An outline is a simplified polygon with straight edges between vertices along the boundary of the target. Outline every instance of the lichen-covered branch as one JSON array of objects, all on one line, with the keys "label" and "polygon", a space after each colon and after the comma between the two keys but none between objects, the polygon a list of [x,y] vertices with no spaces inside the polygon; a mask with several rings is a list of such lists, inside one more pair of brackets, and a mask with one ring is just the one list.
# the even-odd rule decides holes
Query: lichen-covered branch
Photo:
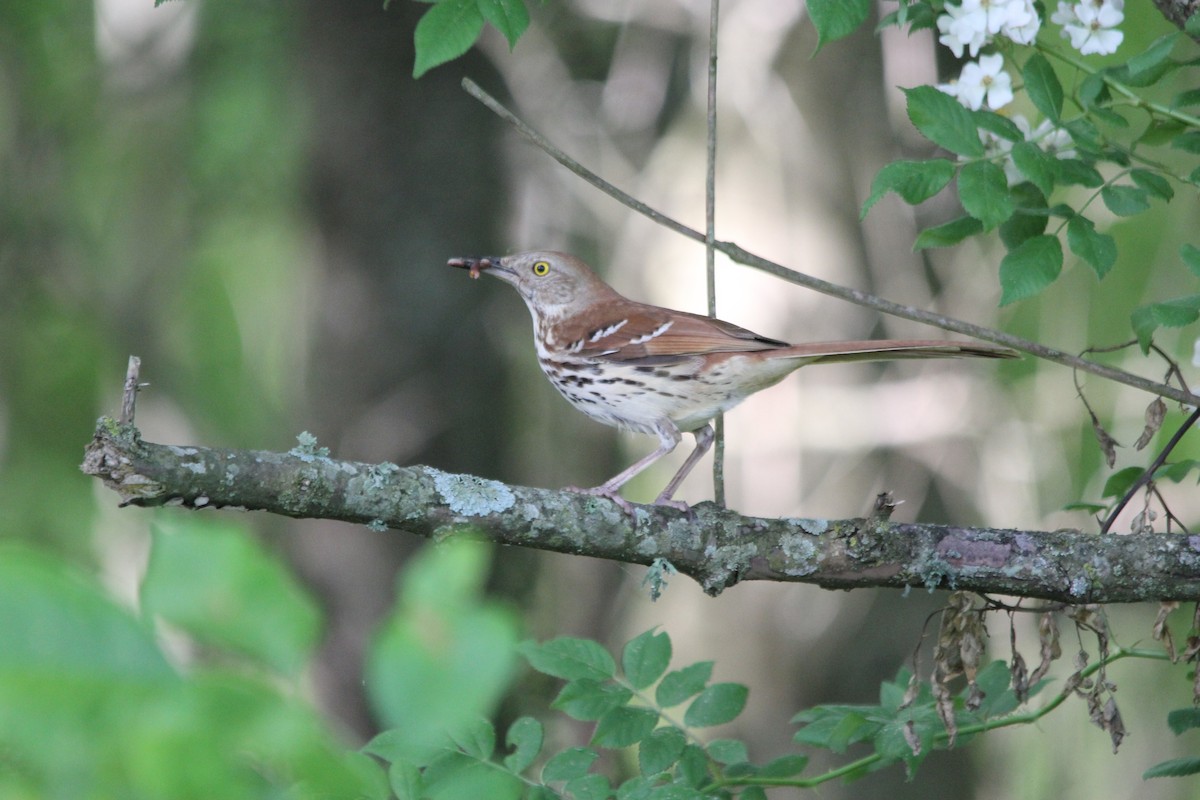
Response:
[{"label": "lichen-covered branch", "polygon": [[1183,29],[1188,19],[1193,15],[1200,12],[1200,0],[1154,0],[1154,4],[1166,19],[1181,29]]},{"label": "lichen-covered branch", "polygon": [[283,453],[154,444],[142,441],[135,426],[101,418],[81,468],[118,492],[124,505],[261,510],[298,518],[332,519],[437,538],[469,529],[493,542],[648,565],[662,558],[715,594],[742,580],[802,581],[832,588],[877,587],[945,588],[1081,603],[1200,599],[1200,536],[1171,534],[1099,535],[1070,531],[1041,532],[893,523],[883,515],[863,520],[772,519],[748,517],[707,502],[694,507],[692,516],[662,507],[636,506],[629,516],[609,500],[566,492],[514,486],[473,476],[446,473],[430,467],[370,464],[332,459],[312,445]]}]

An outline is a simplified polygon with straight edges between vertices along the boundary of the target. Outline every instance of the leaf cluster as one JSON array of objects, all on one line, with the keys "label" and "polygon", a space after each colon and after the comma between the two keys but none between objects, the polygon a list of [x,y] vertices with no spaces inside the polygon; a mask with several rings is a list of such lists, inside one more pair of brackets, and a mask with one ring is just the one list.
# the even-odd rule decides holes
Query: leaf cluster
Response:
[{"label": "leaf cluster", "polygon": [[[593,800],[614,797],[624,800],[685,800],[709,797],[765,797],[762,787],[803,771],[808,759],[796,754],[759,765],[750,762],[745,744],[733,739],[701,740],[696,731],[733,721],[744,708],[749,690],[741,684],[711,681],[713,662],[705,661],[670,670],[672,648],[668,634],[650,630],[625,644],[619,665],[599,643],[565,636],[542,643],[525,642],[518,648],[534,670],[565,682],[551,705],[573,719],[594,724],[588,745],[568,747],[553,753],[543,753],[546,738],[542,723],[531,717],[518,718],[506,730],[503,755],[497,754],[497,735],[490,722],[480,720],[451,747],[427,759],[414,759],[390,747],[390,734],[384,732],[365,750],[388,761],[393,790],[400,798],[535,798],[566,797]],[[594,771],[604,751],[619,751],[635,747],[638,774],[615,786],[607,775]]]}]

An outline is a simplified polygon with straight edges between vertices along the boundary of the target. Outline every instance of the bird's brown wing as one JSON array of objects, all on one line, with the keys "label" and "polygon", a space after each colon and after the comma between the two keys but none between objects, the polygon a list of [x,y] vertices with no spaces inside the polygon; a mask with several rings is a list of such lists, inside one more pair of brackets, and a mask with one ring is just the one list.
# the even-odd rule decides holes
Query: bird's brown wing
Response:
[{"label": "bird's brown wing", "polygon": [[767,338],[730,323],[701,316],[628,301],[596,305],[586,317],[572,319],[572,328],[560,324],[556,339],[565,350],[582,356],[622,362],[651,362],[659,364],[673,363],[690,357],[712,353],[768,350],[787,347],[787,343]]}]

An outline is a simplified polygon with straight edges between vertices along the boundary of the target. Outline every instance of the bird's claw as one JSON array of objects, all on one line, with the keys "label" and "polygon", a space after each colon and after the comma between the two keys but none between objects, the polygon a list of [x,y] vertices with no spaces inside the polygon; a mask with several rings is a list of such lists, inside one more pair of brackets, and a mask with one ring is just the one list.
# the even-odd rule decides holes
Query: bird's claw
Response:
[{"label": "bird's claw", "polygon": [[[569,492],[591,496],[607,498],[616,504],[630,518],[635,518],[635,505],[620,495],[617,490],[602,485],[597,487],[585,488],[570,486],[563,488]],[[686,502],[660,496],[654,501],[653,506],[667,507],[682,512],[691,520],[695,518],[692,509]]]}]

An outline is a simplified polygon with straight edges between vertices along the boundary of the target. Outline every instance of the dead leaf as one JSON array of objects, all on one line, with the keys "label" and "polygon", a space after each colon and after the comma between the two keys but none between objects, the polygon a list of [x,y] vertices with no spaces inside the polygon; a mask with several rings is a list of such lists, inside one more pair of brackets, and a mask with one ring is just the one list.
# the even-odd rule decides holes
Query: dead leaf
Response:
[{"label": "dead leaf", "polygon": [[1116,448],[1120,446],[1118,442],[1110,436],[1101,424],[1097,416],[1089,409],[1094,434],[1101,449],[1107,465],[1110,469],[1115,465],[1116,457]]},{"label": "dead leaf", "polygon": [[1147,407],[1145,413],[1145,428],[1134,445],[1135,449],[1140,451],[1150,442],[1161,428],[1167,409],[1165,402],[1157,396]]},{"label": "dead leaf", "polygon": [[1162,642],[1173,664],[1177,661],[1177,655],[1171,632],[1166,620],[1170,613],[1179,608],[1180,601],[1162,601],[1157,616],[1152,628],[1152,635],[1155,640]]}]

